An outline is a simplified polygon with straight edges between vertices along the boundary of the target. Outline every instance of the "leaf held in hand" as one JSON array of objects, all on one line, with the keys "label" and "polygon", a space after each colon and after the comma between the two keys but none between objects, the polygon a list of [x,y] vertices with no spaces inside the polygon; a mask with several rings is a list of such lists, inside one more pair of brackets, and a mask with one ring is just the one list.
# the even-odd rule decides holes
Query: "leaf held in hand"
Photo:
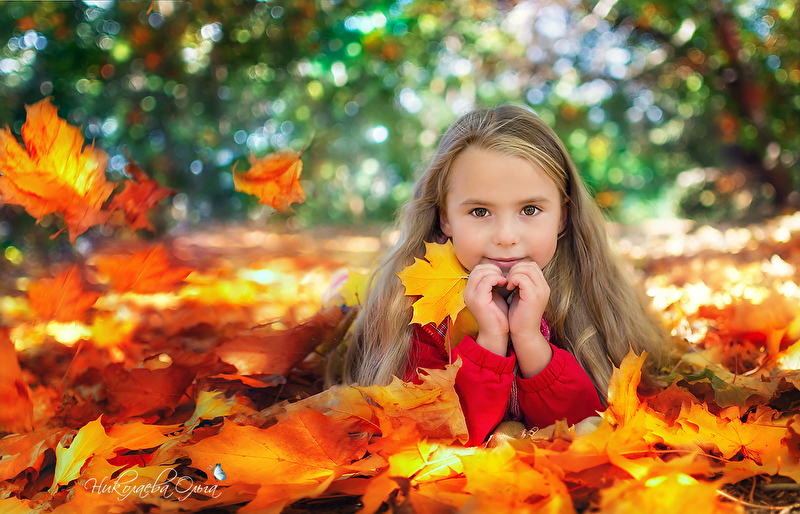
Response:
[{"label": "leaf held in hand", "polygon": [[299,152],[283,151],[269,154],[261,158],[257,158],[251,153],[249,160],[251,167],[249,171],[241,173],[237,173],[234,165],[233,176],[235,190],[257,196],[261,204],[268,205],[280,211],[289,211],[291,203],[301,203],[305,201],[306,195],[299,183],[299,177],[302,171],[303,164]]},{"label": "leaf held in hand", "polygon": [[411,322],[424,325],[431,323],[441,324],[448,315],[451,320],[456,320],[459,313],[466,308],[463,297],[463,292],[467,282],[468,274],[456,257],[452,244],[449,240],[446,244],[426,243],[426,260],[416,259],[414,263],[403,270],[398,275],[406,289],[406,296],[422,296],[413,303],[413,314]]}]

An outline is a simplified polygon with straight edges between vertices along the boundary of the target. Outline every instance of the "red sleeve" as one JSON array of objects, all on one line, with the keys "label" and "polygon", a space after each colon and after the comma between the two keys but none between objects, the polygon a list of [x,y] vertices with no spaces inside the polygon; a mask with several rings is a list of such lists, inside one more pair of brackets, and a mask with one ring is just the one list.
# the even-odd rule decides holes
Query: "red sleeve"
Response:
[{"label": "red sleeve", "polygon": [[566,418],[569,425],[574,424],[590,416],[594,416],[604,409],[593,384],[588,376],[572,354],[551,344],[553,355],[551,362],[542,372],[529,379],[517,378],[519,403],[527,426],[547,427],[558,420]]},{"label": "red sleeve", "polygon": [[[511,391],[516,361],[514,356],[502,357],[486,350],[478,345],[472,337],[466,336],[453,350],[453,361],[460,355],[463,363],[456,377],[455,389],[458,394],[470,436],[469,445],[481,445],[504,417]],[[404,377],[406,381],[420,382],[415,372],[417,367],[441,369],[448,363],[447,356],[439,347],[433,336],[420,328],[414,330],[410,363],[405,370]]]}]

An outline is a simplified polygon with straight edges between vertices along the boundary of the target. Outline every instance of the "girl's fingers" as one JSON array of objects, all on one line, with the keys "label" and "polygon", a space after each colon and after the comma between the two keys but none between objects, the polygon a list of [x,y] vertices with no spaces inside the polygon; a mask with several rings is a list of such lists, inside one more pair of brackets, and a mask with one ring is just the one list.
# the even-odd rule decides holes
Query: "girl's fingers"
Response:
[{"label": "girl's fingers", "polygon": [[506,287],[510,290],[521,286],[522,282],[526,280],[533,286],[540,285],[547,285],[542,272],[538,265],[534,262],[526,262],[518,264],[511,268],[508,277],[508,283]]}]

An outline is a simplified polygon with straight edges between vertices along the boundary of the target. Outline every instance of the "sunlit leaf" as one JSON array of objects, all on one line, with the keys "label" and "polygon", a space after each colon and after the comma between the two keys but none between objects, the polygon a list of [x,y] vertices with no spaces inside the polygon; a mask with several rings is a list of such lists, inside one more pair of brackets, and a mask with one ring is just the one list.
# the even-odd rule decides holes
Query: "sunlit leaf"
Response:
[{"label": "sunlit leaf", "polygon": [[441,324],[448,315],[451,320],[455,320],[460,312],[466,308],[463,299],[463,292],[468,278],[468,274],[456,257],[451,241],[444,244],[426,243],[426,251],[425,260],[415,258],[415,262],[398,274],[406,290],[406,295],[413,296],[422,296],[413,303],[413,314],[411,323],[426,325],[430,323]]},{"label": "sunlit leaf", "polygon": [[27,107],[27,119],[21,130],[26,149],[21,148],[8,129],[0,129],[0,191],[4,202],[23,206],[30,215],[40,220],[47,214],[58,213],[63,215],[72,242],[91,226],[106,223],[110,214],[102,209],[104,203],[113,191],[113,184],[106,183],[105,176],[107,154],[91,145],[84,148],[84,139],[78,128],[70,125],[58,117],[57,110],[47,98]]},{"label": "sunlit leaf", "polygon": [[299,183],[299,179],[303,166],[299,152],[283,151],[269,154],[261,158],[257,158],[251,153],[249,160],[251,167],[247,172],[241,173],[236,172],[234,165],[233,176],[235,190],[243,192],[257,196],[262,204],[268,205],[280,211],[289,211],[291,203],[301,203],[305,201],[306,195]]}]

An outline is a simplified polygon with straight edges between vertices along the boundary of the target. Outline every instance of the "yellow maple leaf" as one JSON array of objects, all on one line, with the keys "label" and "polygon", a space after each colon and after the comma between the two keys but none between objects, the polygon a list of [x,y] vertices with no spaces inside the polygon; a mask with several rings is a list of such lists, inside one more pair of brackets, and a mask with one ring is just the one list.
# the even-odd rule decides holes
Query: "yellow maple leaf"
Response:
[{"label": "yellow maple leaf", "polygon": [[88,461],[96,457],[110,459],[119,449],[132,450],[157,447],[167,441],[168,437],[163,435],[162,429],[169,430],[176,427],[149,425],[140,422],[113,426],[106,432],[99,417],[81,428],[75,436],[68,448],[61,441],[56,448],[56,463],[54,477],[49,493],[55,493],[61,485],[66,485],[80,476],[81,470]]},{"label": "yellow maple leaf", "polygon": [[426,251],[425,260],[415,258],[415,262],[397,274],[406,288],[406,296],[422,296],[413,303],[413,314],[411,322],[423,325],[431,323],[441,324],[448,315],[454,321],[460,312],[466,308],[463,297],[463,292],[467,282],[468,274],[456,257],[452,244],[449,240],[446,244],[426,243]]},{"label": "yellow maple leaf", "polygon": [[613,425],[623,425],[633,417],[639,409],[641,403],[637,394],[637,388],[641,379],[641,370],[647,356],[646,351],[638,356],[631,349],[621,363],[619,368],[615,369],[609,385],[609,405],[603,416],[609,422]]}]

